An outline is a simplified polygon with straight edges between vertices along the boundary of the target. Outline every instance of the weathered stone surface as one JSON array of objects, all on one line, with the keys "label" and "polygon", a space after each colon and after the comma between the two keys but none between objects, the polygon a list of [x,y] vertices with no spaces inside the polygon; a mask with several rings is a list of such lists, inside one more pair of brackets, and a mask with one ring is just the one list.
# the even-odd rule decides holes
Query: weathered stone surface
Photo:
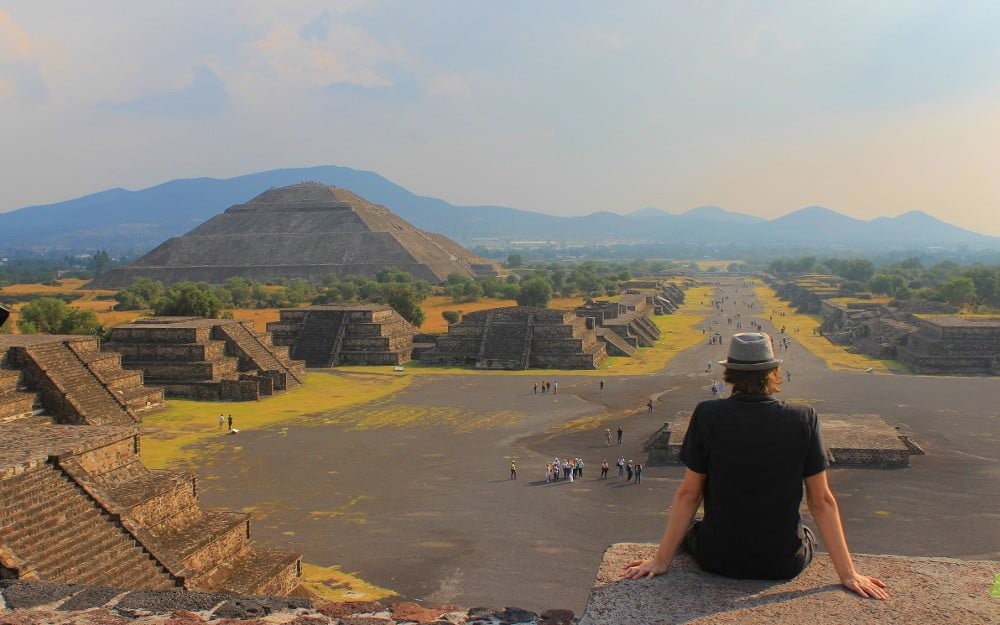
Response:
[{"label": "weathered stone surface", "polygon": [[292,357],[304,361],[308,367],[327,367],[339,365],[401,365],[410,360],[413,347],[413,337],[418,331],[392,308],[384,305],[326,305],[280,310],[280,321],[268,323],[268,329],[276,345],[288,347]]},{"label": "weathered stone surface", "polygon": [[459,322],[449,326],[448,334],[438,338],[435,347],[420,354],[420,362],[436,364],[470,365],[478,369],[498,369],[521,370],[529,368],[597,369],[607,357],[606,347],[598,338],[592,319],[580,318],[570,311],[561,311],[530,307],[505,307],[469,313]]},{"label": "weathered stone surface", "polygon": [[5,604],[8,609],[25,609],[52,604],[63,601],[75,593],[82,591],[85,588],[75,585],[54,583],[50,584],[40,584],[17,580],[0,580],[0,588],[3,594]]},{"label": "weathered stone surface", "polygon": [[127,366],[142,371],[145,377],[164,389],[169,396],[206,400],[251,401],[299,386],[304,378],[304,363],[289,358],[287,347],[273,345],[270,333],[257,333],[249,321],[205,319],[194,317],[155,317],[116,327],[104,349],[118,353]]},{"label": "weathered stone surface", "polygon": [[414,278],[440,282],[453,272],[469,275],[495,275],[501,270],[496,264],[477,256],[444,236],[419,230],[384,207],[369,202],[347,190],[315,183],[302,183],[268,191],[241,205],[234,206],[182,236],[170,239],[132,264],[106,272],[89,284],[89,288],[124,288],[140,275],[168,283],[186,280],[220,283],[233,276],[262,280],[277,278],[301,278],[315,282],[332,273],[374,276],[382,269],[394,268],[409,272]]},{"label": "weathered stone surface", "polygon": [[989,592],[997,566],[995,562],[871,555],[855,555],[857,570],[886,581],[891,597],[888,601],[864,599],[849,592],[837,583],[838,579],[827,554],[818,554],[811,565],[797,579],[786,581],[734,580],[702,572],[688,555],[679,555],[667,574],[650,580],[620,580],[621,573],[630,561],[653,556],[656,544],[613,544],[606,552],[580,625],[664,625],[679,624],[732,625],[824,623],[849,623],[856,625],[883,623],[930,623],[946,625],[983,625],[996,622],[997,606]]},{"label": "weathered stone surface", "polygon": [[564,609],[551,609],[544,611],[541,615],[541,619],[538,625],[572,625],[576,616],[573,611]]},{"label": "weathered stone surface", "polygon": [[[909,455],[920,452],[914,444],[909,445],[901,439],[900,432],[887,424],[880,416],[871,414],[852,415],[824,414],[819,417],[821,432],[828,459],[832,465],[895,468],[909,466]],[[680,462],[679,454],[690,421],[691,413],[687,411],[680,411],[649,437],[644,447],[649,454],[649,462],[656,464],[662,463],[675,464]]]},{"label": "weathered stone surface", "polygon": [[315,609],[325,616],[337,618],[360,613],[368,613],[377,612],[385,608],[380,602],[331,602],[320,605]]}]

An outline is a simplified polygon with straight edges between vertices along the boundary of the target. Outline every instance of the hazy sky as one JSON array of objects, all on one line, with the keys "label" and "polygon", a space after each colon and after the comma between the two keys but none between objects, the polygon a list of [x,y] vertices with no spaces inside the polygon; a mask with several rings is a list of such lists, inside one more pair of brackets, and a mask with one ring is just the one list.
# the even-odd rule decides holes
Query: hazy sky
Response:
[{"label": "hazy sky", "polygon": [[103,0],[0,0],[0,210],[65,199],[115,186],[137,189],[177,177],[227,177],[271,168],[334,164],[376,171],[413,191],[463,204],[496,203],[561,215],[658,206],[675,212],[708,203],[771,218],[816,203],[862,219],[917,209],[980,232],[1000,235],[1000,2],[961,0],[597,2],[521,1]]}]

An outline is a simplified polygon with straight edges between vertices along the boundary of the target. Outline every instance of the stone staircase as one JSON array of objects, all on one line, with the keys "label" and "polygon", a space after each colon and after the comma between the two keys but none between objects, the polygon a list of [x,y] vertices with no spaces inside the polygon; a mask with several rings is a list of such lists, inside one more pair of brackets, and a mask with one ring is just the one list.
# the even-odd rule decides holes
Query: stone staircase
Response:
[{"label": "stone staircase", "polygon": [[57,466],[48,462],[3,481],[0,491],[0,544],[22,561],[18,576],[63,582],[147,589],[170,589],[178,587],[178,582],[110,515]]},{"label": "stone staircase", "polygon": [[55,341],[23,348],[30,368],[45,381],[41,383],[62,399],[62,407],[49,409],[60,417],[76,422],[94,425],[125,424],[136,423],[139,419],[130,412],[123,399],[117,398],[78,355],[64,341]]},{"label": "stone staircase", "polygon": [[291,357],[296,360],[305,360],[307,367],[328,367],[333,365],[337,355],[335,348],[338,342],[338,337],[342,341],[347,323],[347,312],[331,312],[318,313],[306,312],[300,331],[291,351]]},{"label": "stone staircase", "polygon": [[[204,510],[198,504],[196,476],[187,471],[150,470],[140,463],[137,456],[123,447],[115,455],[123,464],[99,474],[87,458],[72,458],[61,461],[62,469],[108,511],[112,513],[187,590],[211,592],[233,592],[249,594],[286,594],[298,584],[299,556],[294,553],[263,548],[252,543],[249,514],[235,512]],[[244,570],[253,563],[253,573]]]},{"label": "stone staircase", "polygon": [[214,330],[219,335],[217,338],[226,340],[238,355],[248,361],[249,368],[257,369],[263,372],[277,372],[285,375],[285,381],[282,390],[286,390],[301,384],[304,378],[303,368],[287,360],[282,360],[270,341],[253,331],[242,323],[217,324]]}]

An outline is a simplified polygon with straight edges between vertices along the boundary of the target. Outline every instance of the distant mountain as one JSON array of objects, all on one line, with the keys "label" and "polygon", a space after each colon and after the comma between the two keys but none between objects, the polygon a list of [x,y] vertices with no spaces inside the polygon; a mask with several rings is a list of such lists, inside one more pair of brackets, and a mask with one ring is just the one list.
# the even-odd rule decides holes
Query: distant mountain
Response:
[{"label": "distant mountain", "polygon": [[746,224],[751,223],[757,223],[767,221],[762,218],[737,212],[729,211],[717,206],[701,206],[686,211],[680,215],[687,219],[693,219],[726,223]]},{"label": "distant mountain", "polygon": [[307,168],[271,170],[228,179],[201,178],[176,180],[138,191],[113,189],[58,203],[28,207],[0,214],[0,251],[34,250],[61,251],[107,249],[117,252],[145,252],[172,236],[179,236],[235,204],[243,203],[268,189],[310,180],[341,187],[388,208],[419,228],[445,235],[465,245],[527,241],[547,241],[557,244],[582,243],[659,243],[805,245],[856,245],[911,248],[917,245],[965,245],[1000,248],[1000,238],[982,235],[950,225],[918,211],[892,218],[881,217],[870,221],[857,220],[820,206],[807,207],[771,221],[713,206],[701,206],[678,215],[651,206],[626,215],[602,210],[585,216],[561,217],[495,205],[456,206],[440,199],[417,195],[377,174],[333,165]]}]

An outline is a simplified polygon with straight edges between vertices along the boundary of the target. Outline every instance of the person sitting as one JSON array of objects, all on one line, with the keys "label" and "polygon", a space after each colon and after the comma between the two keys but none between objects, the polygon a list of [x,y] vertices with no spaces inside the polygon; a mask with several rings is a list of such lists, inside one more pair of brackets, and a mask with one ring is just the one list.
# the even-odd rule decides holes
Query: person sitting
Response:
[{"label": "person sitting", "polygon": [[[667,572],[677,551],[683,546],[703,570],[738,579],[792,579],[802,572],[812,559],[815,542],[810,530],[802,524],[799,512],[805,483],[806,500],[842,585],[863,597],[888,599],[885,582],[856,572],[848,547],[836,499],[827,483],[827,463],[815,410],[810,405],[781,402],[772,396],[780,391],[781,377],[778,368],[782,361],[775,358],[771,337],[764,333],[733,334],[727,360],[718,363],[725,368],[724,381],[734,388],[731,397],[700,402],[691,417],[679,457],[686,466],[683,481],[674,496],[669,520],[654,558],[631,562],[622,575],[625,579],[651,578]],[[691,521],[704,500],[704,518],[699,521]]]}]

